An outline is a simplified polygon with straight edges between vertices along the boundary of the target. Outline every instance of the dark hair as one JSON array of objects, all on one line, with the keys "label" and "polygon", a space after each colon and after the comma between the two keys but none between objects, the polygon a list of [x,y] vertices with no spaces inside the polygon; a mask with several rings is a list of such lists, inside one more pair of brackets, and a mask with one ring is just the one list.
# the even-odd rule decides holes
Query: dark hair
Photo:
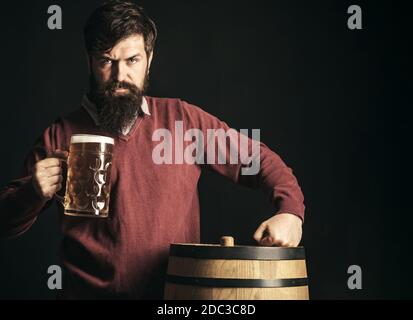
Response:
[{"label": "dark hair", "polygon": [[157,34],[156,25],[149,17],[141,7],[131,1],[123,0],[111,0],[105,2],[93,12],[88,19],[84,28],[84,36],[86,51],[91,55],[102,52],[106,52],[113,48],[119,41],[135,34],[139,34],[143,36],[144,40],[146,54],[148,55],[153,51]]}]

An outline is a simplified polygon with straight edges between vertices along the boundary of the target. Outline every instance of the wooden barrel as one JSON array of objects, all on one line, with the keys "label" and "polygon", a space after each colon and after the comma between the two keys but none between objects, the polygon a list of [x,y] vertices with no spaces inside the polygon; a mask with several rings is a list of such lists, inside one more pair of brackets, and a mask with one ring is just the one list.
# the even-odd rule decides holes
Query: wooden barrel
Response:
[{"label": "wooden barrel", "polygon": [[166,278],[164,299],[208,300],[309,300],[307,273],[305,258],[305,251],[303,247],[290,248],[251,246],[234,246],[232,237],[222,237],[221,245],[203,244],[171,244]]}]

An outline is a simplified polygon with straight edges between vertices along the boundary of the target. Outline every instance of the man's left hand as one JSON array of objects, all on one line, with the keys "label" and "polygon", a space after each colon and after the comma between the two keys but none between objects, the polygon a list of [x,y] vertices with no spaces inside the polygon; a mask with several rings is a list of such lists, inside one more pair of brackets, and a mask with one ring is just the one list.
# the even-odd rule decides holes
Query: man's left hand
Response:
[{"label": "man's left hand", "polygon": [[263,222],[258,228],[254,234],[254,238],[260,245],[265,246],[275,246],[273,245],[284,247],[296,247],[300,243],[302,235],[302,220],[297,216],[293,214],[287,213],[280,213]]}]

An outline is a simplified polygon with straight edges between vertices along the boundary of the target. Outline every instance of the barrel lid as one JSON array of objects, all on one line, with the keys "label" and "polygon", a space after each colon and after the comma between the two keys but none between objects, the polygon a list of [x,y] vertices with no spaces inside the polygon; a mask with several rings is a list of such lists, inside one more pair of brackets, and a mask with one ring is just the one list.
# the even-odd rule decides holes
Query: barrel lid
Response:
[{"label": "barrel lid", "polygon": [[246,260],[300,260],[305,259],[305,251],[304,247],[275,247],[253,246],[232,245],[228,246],[215,244],[178,243],[175,243],[170,245],[170,256],[204,259],[223,259]]}]

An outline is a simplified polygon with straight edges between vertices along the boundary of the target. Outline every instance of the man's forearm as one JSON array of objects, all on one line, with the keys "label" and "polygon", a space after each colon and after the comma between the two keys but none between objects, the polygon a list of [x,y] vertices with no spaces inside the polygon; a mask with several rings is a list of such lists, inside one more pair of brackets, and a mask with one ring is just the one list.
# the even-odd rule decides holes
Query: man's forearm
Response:
[{"label": "man's forearm", "polygon": [[36,192],[31,182],[31,177],[29,176],[24,178],[12,181],[4,190],[0,192],[0,237],[5,238],[15,237],[27,231],[34,222],[41,211],[45,207],[46,203]]},{"label": "man's forearm", "polygon": [[304,203],[304,197],[298,182],[292,171],[276,153],[270,149],[264,144],[260,142],[260,169],[257,175],[253,176],[247,176],[239,175],[239,183],[252,187],[260,188],[268,195],[271,202],[275,207],[276,213],[290,213],[296,215],[304,221],[304,212],[305,208]]}]

